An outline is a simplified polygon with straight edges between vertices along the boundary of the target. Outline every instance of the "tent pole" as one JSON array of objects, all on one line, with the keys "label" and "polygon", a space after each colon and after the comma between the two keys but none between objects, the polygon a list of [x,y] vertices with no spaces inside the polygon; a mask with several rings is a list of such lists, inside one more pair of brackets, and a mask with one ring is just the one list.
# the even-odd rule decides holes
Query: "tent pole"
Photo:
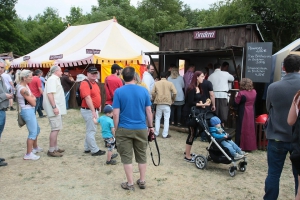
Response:
[{"label": "tent pole", "polygon": [[233,62],[236,75],[237,75],[238,83],[240,80],[239,74],[238,74],[235,60],[235,56],[233,50],[234,49],[231,49],[233,57],[232,55],[232,58]]},{"label": "tent pole", "polygon": [[240,76],[242,80],[243,75],[242,77],[243,72],[243,68],[244,58],[244,46],[243,49],[242,58],[241,71],[241,75]]},{"label": "tent pole", "polygon": [[165,70],[165,53],[164,55],[164,72]]},{"label": "tent pole", "polygon": [[154,66],[155,72],[156,70],[157,76],[159,74],[156,66],[155,65],[155,64],[151,56],[152,55],[148,55],[150,59],[150,63]]}]

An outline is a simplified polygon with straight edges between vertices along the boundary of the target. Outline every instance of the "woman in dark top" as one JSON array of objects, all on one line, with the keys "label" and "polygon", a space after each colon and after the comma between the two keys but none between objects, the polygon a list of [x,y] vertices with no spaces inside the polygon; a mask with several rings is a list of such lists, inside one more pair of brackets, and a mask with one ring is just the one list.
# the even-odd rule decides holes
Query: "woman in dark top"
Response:
[{"label": "woman in dark top", "polygon": [[[204,110],[206,106],[210,106],[210,102],[206,102],[205,95],[204,97],[203,92],[201,88],[201,84],[203,81],[205,77],[204,73],[200,71],[196,71],[189,86],[187,90],[186,99],[186,103],[189,108],[189,111],[195,105],[197,109]],[[188,124],[189,134],[186,141],[186,149],[185,154],[186,154],[184,158],[187,162],[195,162],[194,158],[191,154],[191,149],[196,131],[198,126],[195,120],[193,119],[191,120],[190,120]]]}]

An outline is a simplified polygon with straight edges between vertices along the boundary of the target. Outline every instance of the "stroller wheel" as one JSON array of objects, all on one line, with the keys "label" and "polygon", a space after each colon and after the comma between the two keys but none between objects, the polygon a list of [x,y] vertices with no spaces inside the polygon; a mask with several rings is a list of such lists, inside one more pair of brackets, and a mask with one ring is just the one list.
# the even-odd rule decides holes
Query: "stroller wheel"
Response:
[{"label": "stroller wheel", "polygon": [[233,177],[237,174],[236,173],[235,167],[229,167],[229,174],[232,178]]},{"label": "stroller wheel", "polygon": [[239,169],[241,172],[245,172],[246,170],[246,163],[245,162],[240,162],[239,165],[238,163]]},{"label": "stroller wheel", "polygon": [[200,155],[197,155],[195,158],[195,164],[198,169],[205,169],[205,168],[207,164],[207,160],[204,156]]}]

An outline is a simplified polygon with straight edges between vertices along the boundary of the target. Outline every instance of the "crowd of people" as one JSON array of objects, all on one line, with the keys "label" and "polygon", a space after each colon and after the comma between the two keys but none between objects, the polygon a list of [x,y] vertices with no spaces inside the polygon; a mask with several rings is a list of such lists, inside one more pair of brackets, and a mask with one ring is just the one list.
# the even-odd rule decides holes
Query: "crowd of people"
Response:
[{"label": "crowd of people", "polygon": [[[194,140],[197,134],[201,134],[201,140],[206,141],[206,135],[198,132],[198,124],[189,115],[192,108],[200,112],[215,112],[216,116],[210,120],[210,131],[215,138],[227,138],[229,134],[225,132],[229,108],[228,93],[231,84],[235,78],[228,71],[228,63],[224,62],[222,65],[218,63],[206,69],[196,71],[195,65],[190,65],[184,76],[180,76],[178,67],[171,65],[168,72],[161,72],[158,81],[153,77],[154,71],[154,65],[148,65],[141,79],[138,73],[131,67],[122,68],[114,63],[111,68],[111,74],[105,80],[104,86],[106,95],[105,107],[101,110],[101,102],[100,89],[97,83],[98,71],[94,66],[87,68],[87,79],[81,82],[79,88],[82,101],[80,112],[86,124],[86,130],[84,144],[84,152],[96,156],[106,155],[106,151],[99,148],[95,138],[98,123],[101,127],[101,131],[107,150],[107,157],[106,164],[111,165],[117,164],[115,158],[120,155],[127,181],[121,184],[122,189],[134,190],[134,184],[132,166],[133,152],[139,168],[140,177],[136,182],[140,189],[146,189],[146,150],[149,132],[153,132],[159,138],[161,120],[163,116],[162,138],[171,138],[169,131],[169,125],[186,126],[188,130],[188,135],[186,140],[184,160],[193,163],[195,156],[191,151]],[[47,155],[51,157],[62,157],[65,150],[58,146],[58,134],[62,129],[62,115],[67,114],[70,89],[74,86],[74,80],[70,78],[68,70],[62,71],[59,66],[52,66],[49,71],[47,81],[42,76],[42,71],[37,69],[33,72],[25,69],[17,72],[13,77],[13,69],[4,74],[5,61],[0,60],[0,139],[6,120],[6,109],[14,110],[12,102],[15,93],[17,101],[21,109],[20,114],[26,123],[28,131],[27,146],[24,160],[40,160],[38,153],[43,151],[37,140],[40,130],[36,115],[36,110],[40,118],[47,117],[50,125],[49,144]],[[268,173],[265,183],[265,194],[264,199],[277,199],[279,192],[279,181],[287,152],[292,153],[292,126],[296,121],[299,110],[300,57],[296,55],[290,55],[285,58],[283,65],[286,74],[280,81],[270,84],[267,91],[266,103],[269,114],[266,129],[268,144]],[[242,78],[232,106],[238,110],[235,144],[232,140],[222,140],[223,146],[228,148],[233,159],[241,159],[249,152],[256,150],[255,111],[256,92],[253,86],[253,82],[248,78]],[[297,195],[300,174],[298,165],[294,158],[293,163],[293,172],[295,179],[295,190]],[[0,166],[7,166],[4,158],[0,158]],[[104,116],[99,116],[99,111],[104,111]],[[113,152],[116,147],[119,154]],[[296,198],[300,200],[300,193]]]}]

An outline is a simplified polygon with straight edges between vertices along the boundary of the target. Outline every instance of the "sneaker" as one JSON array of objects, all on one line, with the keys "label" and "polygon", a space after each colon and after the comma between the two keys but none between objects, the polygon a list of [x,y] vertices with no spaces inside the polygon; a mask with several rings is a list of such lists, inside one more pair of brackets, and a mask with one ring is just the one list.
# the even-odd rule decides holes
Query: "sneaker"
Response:
[{"label": "sneaker", "polygon": [[248,153],[244,151],[242,151],[238,154],[246,156],[247,154],[248,156]]},{"label": "sneaker", "polygon": [[61,157],[64,156],[60,153],[56,151],[52,152],[48,151],[47,154],[48,156],[53,157]]},{"label": "sneaker", "polygon": [[192,157],[193,158],[189,159],[185,157],[184,156],[184,160],[188,162],[193,163],[196,161],[194,159],[196,158]]},{"label": "sneaker", "polygon": [[116,153],[111,155],[111,159],[113,159],[117,157],[119,155]]},{"label": "sneaker", "polygon": [[106,161],[106,164],[109,165],[116,165],[117,164],[116,160],[112,160],[112,158],[110,161]]},{"label": "sneaker", "polygon": [[39,118],[44,118],[48,116],[46,115],[41,115],[43,116],[39,116]]},{"label": "sneaker", "polygon": [[17,110],[15,108],[11,107],[10,106],[10,111],[12,111]]},{"label": "sneaker", "polygon": [[125,183],[121,183],[121,187],[126,190],[129,190],[134,191],[135,190],[134,185],[128,185],[128,182],[123,182]]},{"label": "sneaker", "polygon": [[63,149],[57,149],[59,150],[55,150],[60,153],[62,153],[66,151]]},{"label": "sneaker", "polygon": [[105,154],[107,152],[105,151],[99,150],[98,152],[90,154],[93,156],[100,156]]},{"label": "sneaker", "polygon": [[234,157],[234,160],[236,160],[240,159],[244,157],[244,155],[241,155],[237,153]]},{"label": "sneaker", "polygon": [[84,153],[87,153],[85,154],[90,153],[92,152],[89,150],[85,150]]},{"label": "sneaker", "polygon": [[39,147],[35,148],[33,148],[32,150],[32,154],[33,152],[35,154],[43,151],[43,149]]},{"label": "sneaker", "polygon": [[7,163],[2,161],[0,161],[0,167],[3,166],[7,166]]},{"label": "sneaker", "polygon": [[[190,156],[193,157],[198,156],[194,153],[191,153]],[[186,155],[186,152],[184,152],[184,155]]]},{"label": "sneaker", "polygon": [[29,155],[25,154],[23,158],[25,160],[37,160],[41,157],[39,156],[38,156],[31,152]]},{"label": "sneaker", "polygon": [[146,187],[146,182],[145,181],[141,182],[139,178],[137,181],[138,182],[136,182],[140,189],[145,189]]},{"label": "sneaker", "polygon": [[162,137],[165,139],[172,137],[171,136],[169,133],[166,137]]}]

